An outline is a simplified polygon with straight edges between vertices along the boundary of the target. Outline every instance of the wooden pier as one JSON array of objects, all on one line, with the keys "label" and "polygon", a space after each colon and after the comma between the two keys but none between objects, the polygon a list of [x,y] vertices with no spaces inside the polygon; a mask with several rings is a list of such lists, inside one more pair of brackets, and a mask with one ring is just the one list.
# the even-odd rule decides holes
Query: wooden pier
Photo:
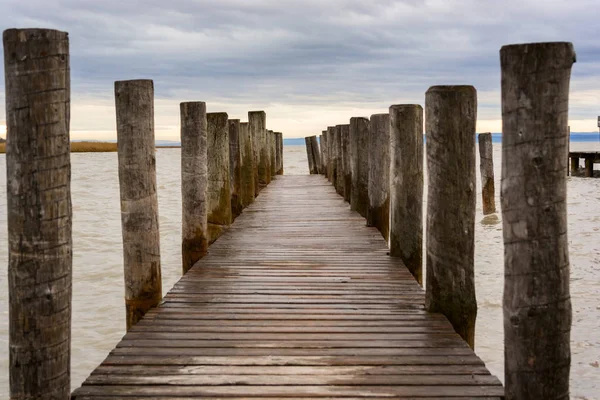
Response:
[{"label": "wooden pier", "polygon": [[148,312],[72,396],[77,400],[123,397],[144,398],[181,398],[316,397],[501,398],[505,392],[500,381],[489,373],[483,363],[453,329],[443,315],[424,312],[425,293],[399,259],[387,256],[387,246],[377,229],[366,227],[364,218],[354,212],[322,175],[278,176],[209,249],[209,254],[200,261],[173,287],[160,306]]},{"label": "wooden pier", "polygon": [[585,177],[593,177],[593,163],[600,163],[600,152],[569,152],[570,164],[571,174],[577,173],[579,169],[580,159],[584,159],[585,167]]}]

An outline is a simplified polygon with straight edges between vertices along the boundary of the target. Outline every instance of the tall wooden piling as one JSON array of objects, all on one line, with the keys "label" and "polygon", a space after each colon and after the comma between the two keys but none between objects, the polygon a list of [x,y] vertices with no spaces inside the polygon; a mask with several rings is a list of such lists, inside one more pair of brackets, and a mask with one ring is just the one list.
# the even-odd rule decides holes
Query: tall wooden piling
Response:
[{"label": "tall wooden piling", "polygon": [[474,281],[474,228],[476,199],[475,150],[475,131],[477,104],[475,87],[470,86],[433,86],[426,92],[426,115],[428,186],[426,266],[427,270],[426,289],[426,307],[431,312],[440,312],[446,316],[458,334],[473,348],[477,308]]},{"label": "tall wooden piling", "polygon": [[70,399],[71,301],[72,287],[72,215],[70,181],[71,174],[69,132],[70,100],[69,33],[44,29],[8,29],[3,33],[5,76],[7,140],[6,145],[8,237],[9,350],[10,399]]},{"label": "tall wooden piling", "polygon": [[181,124],[181,174],[182,204],[182,266],[184,274],[200,259],[207,253],[208,244],[207,211],[206,193],[208,180],[207,173],[207,129],[206,106],[205,102],[188,102],[180,104]]},{"label": "tall wooden piling", "polygon": [[483,214],[486,215],[491,214],[496,212],[495,199],[494,173],[493,160],[493,150],[492,137],[491,133],[480,133],[478,137],[480,160],[480,171],[482,186],[482,200]]},{"label": "tall wooden piling", "polygon": [[376,114],[371,116],[369,125],[370,129],[369,138],[369,177],[368,186],[369,206],[367,216],[367,224],[377,228],[387,242],[389,235],[389,197],[390,143],[390,135],[389,114]]},{"label": "tall wooden piling", "polygon": [[318,142],[317,137],[314,135],[310,137],[310,141],[312,153],[313,154],[314,166],[317,174],[320,174],[321,160],[320,155],[320,151]]},{"label": "tall wooden piling", "polygon": [[502,183],[501,195],[505,252],[504,290],[505,380],[507,399],[569,399],[570,333],[572,316],[569,287],[570,273],[567,230],[566,189],[566,173],[567,163],[564,156],[568,143],[568,104],[570,73],[575,54],[571,43],[536,43],[530,44],[504,46],[501,51],[503,140],[502,151]]},{"label": "tall wooden piling", "polygon": [[335,170],[336,178],[336,183],[335,187],[338,194],[343,197],[344,195],[344,173],[343,169],[344,165],[343,154],[344,149],[343,144],[343,130],[342,125],[335,125],[335,142],[336,140],[335,149],[335,160],[336,166]]},{"label": "tall wooden piling", "polygon": [[239,144],[241,155],[241,179],[240,194],[242,203],[242,207],[246,207],[254,201],[255,191],[255,181],[254,177],[255,169],[253,147],[253,142],[249,130],[249,123],[240,123],[239,134]]},{"label": "tall wooden piling", "polygon": [[326,131],[322,131],[322,135],[320,137],[321,161],[321,173],[325,176],[327,176],[327,131],[325,130]]},{"label": "tall wooden piling", "polygon": [[270,130],[269,129],[268,134],[269,139],[270,159],[270,169],[272,180],[277,174],[277,157],[276,136],[274,131]]},{"label": "tall wooden piling", "polygon": [[317,174],[318,172],[317,168],[316,168],[314,156],[310,137],[305,137],[305,145],[306,149],[309,174]]},{"label": "tall wooden piling", "polygon": [[342,167],[343,179],[344,182],[343,187],[343,196],[346,202],[350,203],[351,199],[352,182],[351,173],[351,160],[350,135],[349,131],[350,125],[346,124],[341,126],[342,161],[343,169]]},{"label": "tall wooden piling", "polygon": [[327,127],[327,138],[328,146],[327,150],[328,152],[327,159],[328,163],[327,168],[327,175],[328,179],[332,184],[335,188],[335,149],[336,145],[335,136],[335,127],[329,126],[331,127]]},{"label": "tall wooden piling", "polygon": [[240,215],[243,209],[241,194],[241,152],[239,140],[240,134],[240,119],[228,119],[229,141],[229,165],[230,181],[231,203],[232,220],[236,218]]},{"label": "tall wooden piling", "polygon": [[351,188],[351,209],[358,212],[361,215],[366,218],[369,204],[368,191],[369,169],[369,120],[365,118],[352,117],[350,121],[349,136],[350,134],[350,150]]},{"label": "tall wooden piling", "polygon": [[232,223],[229,160],[229,146],[228,117],[227,113],[207,113],[207,130],[208,134],[207,147],[207,160],[208,182],[207,193],[208,215],[208,234],[209,244],[211,244],[221,236],[224,231]]},{"label": "tall wooden piling", "polygon": [[127,330],[139,321],[149,309],[158,305],[162,297],[158,205],[156,187],[156,174],[154,120],[154,90],[152,80],[115,81],[115,90],[120,193],[125,277],[125,294]]},{"label": "tall wooden piling", "polygon": [[267,185],[267,176],[268,170],[265,145],[266,129],[266,113],[263,111],[248,111],[248,117],[250,134],[252,138],[255,156],[256,171],[255,182],[255,196],[257,196],[261,189]]},{"label": "tall wooden piling", "polygon": [[276,142],[276,147],[277,169],[277,175],[283,175],[283,140],[282,133],[280,132],[275,132]]},{"label": "tall wooden piling", "polygon": [[339,161],[338,163],[339,155],[339,150],[341,146],[340,139],[340,131],[339,126],[331,127],[331,137],[333,138],[332,142],[331,157],[331,181],[333,186],[337,192],[338,183]]},{"label": "tall wooden piling", "polygon": [[423,230],[422,210],[423,206],[423,110],[421,105],[394,105],[389,108],[390,121],[390,256],[401,258],[406,267],[421,285],[423,281],[422,264]]}]

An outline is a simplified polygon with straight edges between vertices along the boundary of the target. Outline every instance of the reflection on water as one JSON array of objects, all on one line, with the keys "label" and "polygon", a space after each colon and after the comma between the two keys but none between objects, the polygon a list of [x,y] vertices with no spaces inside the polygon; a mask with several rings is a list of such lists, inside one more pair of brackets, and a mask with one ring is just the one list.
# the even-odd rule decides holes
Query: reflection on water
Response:
[{"label": "reflection on water", "polygon": [[[72,155],[72,176],[74,267],[72,384],[76,388],[106,356],[122,336],[125,328],[124,315],[121,233],[116,153],[77,153]],[[600,299],[600,179],[569,177],[568,182],[569,239],[572,277],[571,288],[573,307],[572,352],[572,398],[598,399],[600,376]],[[482,216],[479,196],[476,220],[476,287],[478,303],[478,314],[476,336],[476,351],[494,374],[503,379],[503,328],[502,317],[503,255],[501,213]],[[158,149],[157,154],[157,171],[163,277],[163,286],[165,293],[180,276],[181,199],[180,194],[180,149]],[[6,268],[0,274],[0,398],[6,398],[8,393],[8,304]],[[0,154],[0,265],[7,266],[6,185],[5,156]],[[284,171],[288,175],[308,173],[305,146],[286,146],[284,150]],[[494,144],[494,155],[496,188],[500,188],[500,144]],[[600,150],[600,146],[592,143],[571,143],[571,150]],[[495,203],[500,206],[499,192]]]}]

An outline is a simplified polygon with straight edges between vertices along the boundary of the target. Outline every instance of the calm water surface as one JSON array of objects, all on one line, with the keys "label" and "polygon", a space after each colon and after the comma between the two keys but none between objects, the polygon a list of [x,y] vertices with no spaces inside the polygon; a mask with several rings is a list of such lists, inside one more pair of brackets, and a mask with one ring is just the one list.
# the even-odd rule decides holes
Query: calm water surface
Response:
[{"label": "calm water surface", "polygon": [[[119,196],[116,153],[73,153],[72,159],[73,242],[74,246],[73,279],[72,384],[75,389],[107,355],[125,333],[123,289],[122,253]],[[600,228],[600,179],[568,178],[569,235],[571,268],[571,290],[573,309],[571,389],[573,399],[600,399]],[[478,313],[476,337],[476,352],[486,363],[492,373],[503,379],[503,329],[502,318],[503,252],[500,213],[483,218],[479,197],[476,224],[476,285],[478,304]],[[180,149],[158,149],[157,154],[157,169],[163,284],[165,294],[180,277],[181,200],[180,196]],[[8,329],[6,183],[5,155],[0,154],[0,308],[0,398],[8,398]],[[305,146],[286,146],[284,150],[285,174],[308,174]],[[499,196],[501,147],[495,143],[494,154],[497,196]],[[600,150],[600,145],[593,143],[571,143],[571,150]],[[498,197],[496,203],[499,210],[500,201]]]}]

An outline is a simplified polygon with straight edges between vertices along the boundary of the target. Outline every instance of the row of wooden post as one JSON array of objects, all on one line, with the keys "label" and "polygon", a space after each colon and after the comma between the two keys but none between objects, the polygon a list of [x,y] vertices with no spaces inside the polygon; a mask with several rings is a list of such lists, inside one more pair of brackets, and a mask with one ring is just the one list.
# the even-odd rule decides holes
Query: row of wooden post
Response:
[{"label": "row of wooden post", "polygon": [[[571,43],[541,43],[506,46],[501,49],[503,138],[502,155],[502,209],[505,255],[504,314],[506,399],[567,398],[569,387],[571,306],[569,292],[569,265],[566,218],[566,152],[568,148],[568,93],[570,72],[575,56]],[[387,114],[376,114],[367,118],[351,118],[349,125],[329,126],[320,137],[320,150],[315,136],[306,139],[311,174],[323,173],[354,210],[367,219],[367,224],[378,229],[389,244],[390,256],[399,258],[422,285],[423,193],[423,108],[415,104],[392,105]],[[427,134],[428,197],[427,201],[426,310],[443,313],[467,343],[473,348],[477,309],[474,277],[475,215],[476,203],[475,144],[477,113],[477,93],[473,86],[433,86],[425,94],[425,130]],[[495,211],[492,136],[488,133],[479,135],[480,164],[484,215]]]},{"label": "row of wooden post", "polygon": [[[72,216],[70,182],[70,62],[68,33],[43,29],[10,29],[3,33],[5,70],[7,130],[7,194],[9,251],[10,397],[16,399],[70,399],[70,358],[72,275]],[[248,112],[249,123],[229,118],[226,113],[206,113],[205,102],[181,102],[182,263],[184,273],[206,254],[210,243],[214,242],[240,213],[277,174],[283,174],[283,134],[266,129],[265,111]],[[162,300],[154,127],[154,89],[152,80],[115,81],[115,94],[125,285],[127,330]]]}]

